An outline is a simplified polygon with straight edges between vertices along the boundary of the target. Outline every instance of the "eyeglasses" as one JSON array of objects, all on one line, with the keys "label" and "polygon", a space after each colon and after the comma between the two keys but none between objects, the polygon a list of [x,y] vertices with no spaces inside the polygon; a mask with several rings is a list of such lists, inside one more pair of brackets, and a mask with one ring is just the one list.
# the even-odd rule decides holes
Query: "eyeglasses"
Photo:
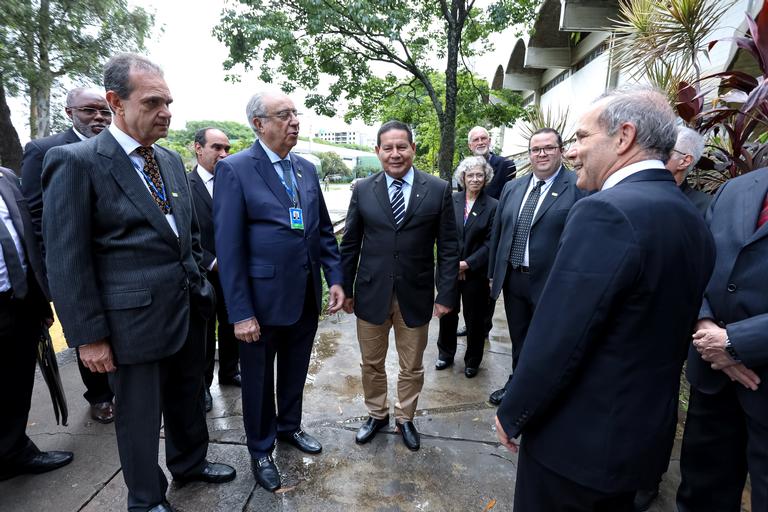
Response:
[{"label": "eyeglasses", "polygon": [[282,121],[287,121],[293,117],[298,118],[303,114],[294,109],[284,110],[271,115],[262,115],[257,117],[264,118],[274,118],[278,119]]},{"label": "eyeglasses", "polygon": [[677,148],[673,148],[671,151],[675,152],[679,154],[683,157],[687,156],[689,154],[687,153],[686,153],[676,149]]},{"label": "eyeglasses", "polygon": [[112,112],[108,109],[96,109],[89,107],[68,107],[69,109],[76,110],[80,111],[89,116],[95,116],[98,111],[103,117],[112,117]]},{"label": "eyeglasses", "polygon": [[539,155],[542,151],[546,155],[552,155],[562,148],[559,146],[545,146],[541,147],[531,147],[528,152],[532,155]]},{"label": "eyeglasses", "polygon": [[468,181],[483,181],[485,178],[485,173],[468,173],[466,174],[465,175],[465,180]]}]

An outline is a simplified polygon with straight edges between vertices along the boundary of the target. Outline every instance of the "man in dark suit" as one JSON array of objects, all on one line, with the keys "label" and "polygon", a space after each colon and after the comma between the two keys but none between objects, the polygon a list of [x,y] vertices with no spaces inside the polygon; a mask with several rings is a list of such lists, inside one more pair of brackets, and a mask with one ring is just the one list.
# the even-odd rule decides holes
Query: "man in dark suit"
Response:
[{"label": "man in dark suit", "polygon": [[516,174],[516,167],[514,161],[495,154],[491,151],[491,138],[489,133],[484,127],[476,126],[468,132],[468,147],[473,156],[480,156],[486,159],[493,169],[494,173],[493,179],[486,186],[484,192],[489,196],[498,200],[506,183],[514,179]]},{"label": "man in dark suit", "polygon": [[223,293],[218,274],[218,265],[216,257],[212,203],[214,184],[215,163],[227,156],[230,149],[230,143],[225,133],[213,127],[200,128],[195,134],[194,149],[196,154],[197,164],[188,177],[192,191],[192,197],[200,229],[200,237],[203,256],[202,263],[208,272],[207,277],[216,292],[216,318],[209,321],[206,336],[205,405],[206,412],[212,409],[212,399],[209,389],[212,383],[214,371],[216,346],[218,340],[219,354],[219,369],[218,376],[220,385],[234,385],[239,387],[241,383],[238,362],[238,342],[234,335],[234,329],[227,317]]},{"label": "man in dark suit", "polygon": [[[554,260],[559,240],[570,208],[584,195],[576,186],[576,174],[562,166],[563,143],[560,134],[552,128],[542,128],[534,133],[529,141],[529,152],[533,173],[514,180],[504,188],[497,210],[496,221],[493,227],[490,247],[489,276],[491,280],[491,299],[496,301],[503,290],[505,310],[512,347],[512,369],[516,368],[530,322],[536,305]],[[489,401],[495,405],[501,404],[507,385],[491,393]]]},{"label": "man in dark suit", "polygon": [[74,457],[71,452],[41,452],[25,433],[35,377],[36,349],[44,324],[50,326],[53,322],[53,315],[49,302],[49,294],[39,245],[27,206],[20,191],[17,177],[11,170],[0,167],[0,344],[3,348],[3,356],[0,360],[0,408],[3,412],[3,418],[0,422],[0,481],[25,473],[41,473],[53,470],[70,463]]},{"label": "man in dark suit", "polygon": [[691,388],[680,462],[682,480],[677,495],[678,510],[682,512],[728,512],[741,510],[741,498],[748,470],[751,481],[751,510],[768,510],[768,389],[763,382],[768,376],[768,267],[768,169],[764,168],[727,181],[716,194],[706,218],[715,240],[717,258],[713,274],[706,289],[688,358],[686,372]]},{"label": "man in dark suit", "polygon": [[322,450],[321,443],[301,428],[303,390],[322,303],[321,266],[329,287],[329,312],[334,313],[342,307],[344,298],[339,252],[315,167],[308,161],[290,152],[298,141],[299,119],[293,100],[281,93],[261,93],[253,96],[246,107],[248,119],[258,138],[252,147],[218,162],[215,173],[214,212],[215,235],[221,282],[230,321],[234,324],[235,336],[241,341],[240,352],[243,404],[243,417],[254,476],[259,484],[272,492],[281,486],[280,474],[271,455],[278,438],[306,453],[315,454]]},{"label": "man in dark suit", "polygon": [[[78,142],[92,137],[100,133],[111,124],[112,115],[102,92],[96,89],[76,88],[67,93],[65,112],[72,122],[72,127],[66,131],[44,138],[30,141],[25,148],[22,163],[22,190],[29,206],[36,235],[42,241],[42,220],[43,202],[41,180],[44,157],[48,150],[55,147]],[[81,377],[86,389],[84,397],[89,403],[91,417],[101,423],[109,423],[114,420],[113,401],[114,396],[110,388],[106,374],[91,372],[78,357],[78,365]]]},{"label": "man in dark suit", "polygon": [[513,452],[519,448],[512,438],[524,434],[519,453],[514,509],[632,512],[635,490],[653,485],[668,463],[667,443],[675,433],[680,370],[687,347],[683,340],[695,322],[699,302],[714,262],[714,243],[699,212],[677,189],[670,173],[663,166],[676,140],[674,115],[665,97],[656,91],[636,89],[606,93],[583,115],[577,126],[575,145],[567,152],[577,171],[579,188],[600,191],[577,202],[570,211],[555,260],[535,311],[517,367],[496,418],[498,439]]},{"label": "man in dark suit", "polygon": [[[367,443],[389,420],[385,363],[390,329],[394,326],[396,347],[400,362],[395,409],[396,423],[405,444],[411,450],[419,450],[421,440],[413,422],[424,377],[423,354],[427,344],[429,321],[432,316],[441,317],[457,305],[457,283],[459,266],[457,233],[449,183],[412,167],[415,147],[410,127],[398,121],[389,121],[379,128],[375,150],[384,170],[358,182],[352,194],[341,247],[345,291],[348,296],[344,311],[356,313],[358,338],[362,359],[361,368],[365,402],[370,416],[356,434],[356,443]],[[434,244],[437,243],[437,272],[435,277]],[[437,298],[433,296],[437,277]]]},{"label": "man in dark suit", "polygon": [[79,346],[81,359],[92,371],[108,372],[117,403],[115,424],[122,471],[128,490],[128,510],[157,512],[172,510],[166,500],[167,480],[157,462],[161,418],[164,428],[167,467],[179,485],[193,480],[217,483],[235,479],[233,467],[207,462],[208,435],[203,407],[204,337],[205,319],[213,313],[213,291],[202,268],[198,226],[182,161],[178,154],[153,144],[168,133],[172,98],[159,66],[135,54],[117,54],[105,65],[104,84],[115,122],[98,136],[80,143],[52,148],[45,157],[42,183],[44,198],[43,225],[51,292],[69,346]]}]

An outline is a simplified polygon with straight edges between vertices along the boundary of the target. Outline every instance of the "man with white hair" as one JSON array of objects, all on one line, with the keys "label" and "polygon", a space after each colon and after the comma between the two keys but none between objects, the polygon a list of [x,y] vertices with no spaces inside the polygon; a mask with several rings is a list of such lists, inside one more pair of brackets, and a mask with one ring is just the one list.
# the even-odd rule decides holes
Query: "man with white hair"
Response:
[{"label": "man with white hair", "polygon": [[712,200],[712,196],[691,187],[686,180],[687,176],[701,157],[704,151],[704,139],[698,132],[686,127],[678,127],[677,140],[665,167],[672,173],[679,188],[704,215]]},{"label": "man with white hair", "polygon": [[471,152],[474,156],[481,156],[485,158],[494,170],[494,177],[484,189],[485,194],[495,199],[498,199],[505,184],[514,178],[516,173],[516,167],[514,161],[505,158],[494,154],[491,150],[491,138],[489,132],[483,127],[479,126],[475,126],[468,132],[468,145]]}]

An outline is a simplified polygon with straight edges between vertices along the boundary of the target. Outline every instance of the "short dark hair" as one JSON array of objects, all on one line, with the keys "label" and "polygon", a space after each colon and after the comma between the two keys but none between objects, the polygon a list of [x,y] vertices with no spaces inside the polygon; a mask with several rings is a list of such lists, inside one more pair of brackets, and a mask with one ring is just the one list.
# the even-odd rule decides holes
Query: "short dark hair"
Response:
[{"label": "short dark hair", "polygon": [[129,97],[133,89],[129,76],[132,69],[158,74],[163,77],[163,71],[159,66],[148,59],[140,55],[132,53],[119,53],[110,58],[104,69],[104,83],[105,91],[114,91],[121,99],[125,99]]},{"label": "short dark hair", "polygon": [[408,135],[408,142],[412,144],[413,142],[413,134],[411,128],[406,124],[400,121],[396,120],[390,120],[381,126],[377,133],[376,141],[376,145],[380,146],[381,135],[389,131],[395,130],[399,130],[406,131]]},{"label": "short dark hair", "polygon": [[219,129],[212,126],[201,128],[196,131],[194,135],[194,142],[199,144],[204,147],[207,142],[206,136],[208,131],[214,129]]},{"label": "short dark hair", "polygon": [[560,134],[556,129],[548,127],[544,127],[537,130],[531,134],[528,145],[530,150],[530,140],[536,135],[550,133],[556,135],[559,147],[563,147],[563,143],[562,138]]}]

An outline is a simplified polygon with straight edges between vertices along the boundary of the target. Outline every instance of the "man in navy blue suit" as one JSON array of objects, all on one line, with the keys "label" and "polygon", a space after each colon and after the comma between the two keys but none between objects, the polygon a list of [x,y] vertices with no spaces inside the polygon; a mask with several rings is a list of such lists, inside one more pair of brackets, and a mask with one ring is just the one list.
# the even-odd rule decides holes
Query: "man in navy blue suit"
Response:
[{"label": "man in navy blue suit", "polygon": [[680,370],[687,350],[686,340],[697,317],[699,303],[714,262],[714,243],[701,215],[679,190],[664,164],[677,139],[673,112],[662,94],[649,90],[607,92],[579,121],[575,143],[566,156],[574,161],[580,189],[599,191],[577,202],[569,212],[557,255],[535,311],[517,367],[497,414],[497,433],[501,442],[514,452],[519,447],[512,439],[522,434],[515,495],[515,510],[529,511],[550,510],[632,512],[635,490],[655,485],[668,462],[667,444],[675,432]]},{"label": "man in navy blue suit", "polygon": [[[339,251],[328,212],[321,192],[316,169],[310,162],[289,152],[297,144],[299,129],[298,113],[290,98],[280,92],[253,95],[246,108],[248,119],[258,138],[252,147],[216,163],[214,197],[214,225],[219,274],[229,318],[234,325],[235,336],[242,341],[240,349],[244,423],[254,476],[264,488],[273,491],[281,486],[279,472],[271,456],[276,438],[290,443],[305,453],[320,453],[322,444],[301,429],[302,395],[322,301],[321,266],[330,289],[329,313],[340,310],[344,301]],[[275,408],[275,376],[277,381],[277,412]]]}]

